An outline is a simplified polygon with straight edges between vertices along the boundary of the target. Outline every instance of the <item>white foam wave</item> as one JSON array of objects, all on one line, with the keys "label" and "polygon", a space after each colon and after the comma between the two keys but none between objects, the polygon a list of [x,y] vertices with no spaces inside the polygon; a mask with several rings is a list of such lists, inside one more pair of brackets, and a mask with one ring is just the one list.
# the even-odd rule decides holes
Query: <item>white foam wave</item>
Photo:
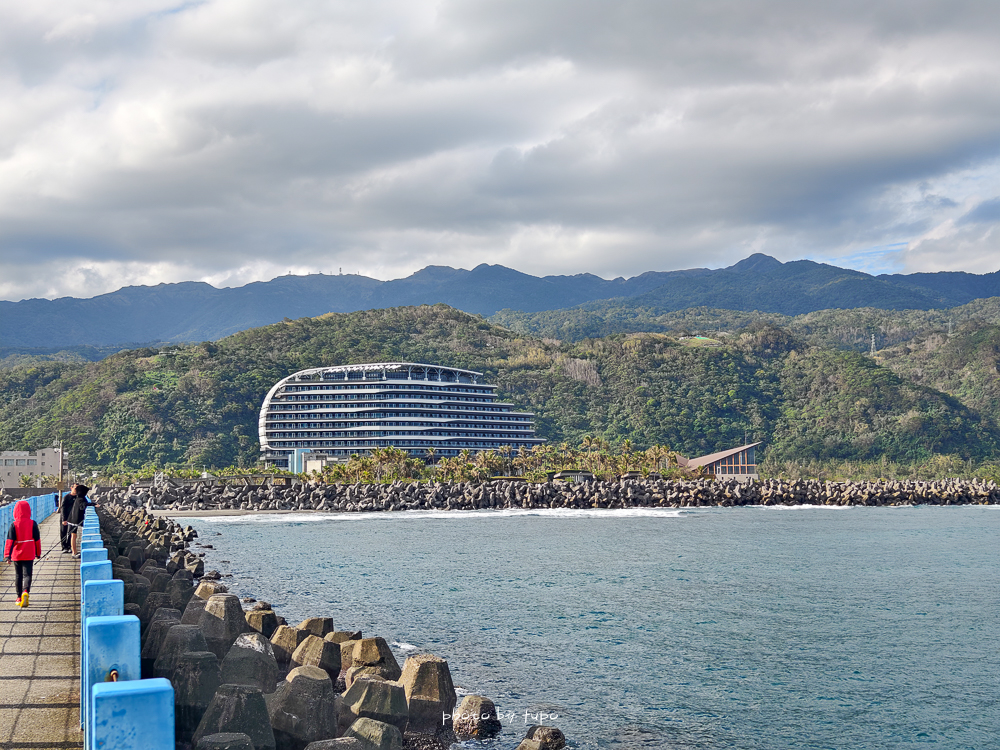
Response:
[{"label": "white foam wave", "polygon": [[390,644],[402,651],[412,651],[419,649],[415,645],[403,642],[394,641]]},{"label": "white foam wave", "polygon": [[256,523],[291,524],[328,522],[401,521],[412,521],[428,519],[500,519],[529,516],[563,519],[584,518],[627,519],[642,517],[675,518],[713,509],[707,508],[639,508],[617,509],[540,509],[467,510],[416,510],[385,512],[316,512],[274,513],[260,512],[241,515],[222,515],[188,516],[182,520],[195,520],[206,523],[236,524],[241,523]]},{"label": "white foam wave", "polygon": [[809,504],[783,505],[780,504],[776,505],[749,505],[744,507],[755,509],[770,510],[847,510],[861,506],[853,506]]}]

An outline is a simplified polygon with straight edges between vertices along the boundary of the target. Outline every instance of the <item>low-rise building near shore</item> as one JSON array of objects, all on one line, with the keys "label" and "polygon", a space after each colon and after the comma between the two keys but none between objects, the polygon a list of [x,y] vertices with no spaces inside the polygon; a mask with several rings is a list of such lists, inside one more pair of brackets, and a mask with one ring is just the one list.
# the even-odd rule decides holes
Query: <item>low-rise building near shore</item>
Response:
[{"label": "low-rise building near shore", "polygon": [[516,411],[513,404],[496,400],[496,386],[485,383],[481,372],[421,363],[393,362],[305,369],[276,382],[265,398],[259,416],[259,435],[262,458],[267,465],[288,469],[307,451],[339,459],[385,447],[396,447],[416,456],[454,456],[461,452],[529,448],[545,441],[534,434],[533,413]]},{"label": "low-rise building near shore", "polygon": [[714,475],[719,478],[727,478],[748,481],[758,479],[755,448],[762,443],[756,442],[727,450],[691,459],[678,456],[678,462],[680,466],[692,469],[703,467],[706,472]]},{"label": "low-rise building near shore", "polygon": [[15,488],[20,486],[21,476],[29,476],[35,478],[61,476],[60,463],[64,471],[66,467],[66,455],[60,447],[40,449],[36,451],[0,451],[0,487]]}]

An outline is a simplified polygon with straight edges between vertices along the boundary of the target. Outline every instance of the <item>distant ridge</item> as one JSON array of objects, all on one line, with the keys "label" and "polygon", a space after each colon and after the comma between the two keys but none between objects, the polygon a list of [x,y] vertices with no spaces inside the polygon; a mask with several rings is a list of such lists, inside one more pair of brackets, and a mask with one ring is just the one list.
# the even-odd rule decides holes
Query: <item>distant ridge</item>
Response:
[{"label": "distant ridge", "polygon": [[667,312],[700,306],[732,310],[772,312],[793,315],[833,308],[929,309],[953,307],[981,298],[1000,296],[1000,272],[980,275],[958,272],[875,275],[806,260],[784,263],[758,252],[728,268],[650,272],[628,279],[606,280],[591,274],[537,277],[498,265],[482,264],[471,270],[431,265],[403,279],[382,281],[358,275],[329,275],[285,276],[236,288],[218,289],[200,281],[133,287],[87,299],[0,301],[0,348],[56,349],[70,347],[109,347],[134,342],[187,342],[212,340],[288,318],[313,317],[329,312],[345,312],[411,305],[444,303],[467,312],[489,316],[501,310],[536,312],[581,306],[605,309],[616,306],[639,307]]}]

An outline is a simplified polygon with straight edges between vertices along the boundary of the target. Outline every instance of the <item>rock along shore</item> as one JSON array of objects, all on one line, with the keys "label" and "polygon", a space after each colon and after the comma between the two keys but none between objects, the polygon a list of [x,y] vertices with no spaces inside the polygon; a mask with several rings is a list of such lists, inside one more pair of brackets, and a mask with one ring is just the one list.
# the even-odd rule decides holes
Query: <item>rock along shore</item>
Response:
[{"label": "rock along shore", "polygon": [[[445,750],[453,741],[494,737],[501,729],[494,703],[483,696],[467,695],[459,706],[447,661],[427,653],[408,656],[401,668],[383,637],[365,637],[361,631],[335,629],[332,617],[311,617],[292,627],[265,602],[242,600],[227,590],[216,571],[205,572],[203,558],[187,549],[198,533],[134,505],[130,496],[116,499],[105,492],[100,509],[102,539],[109,552],[114,577],[124,582],[125,614],[137,615],[141,625],[141,676],[169,678],[175,691],[175,727],[177,747],[181,750]],[[554,727],[532,726],[517,750],[560,750],[566,745],[562,732]]]},{"label": "rock along shore", "polygon": [[993,482],[974,480],[843,482],[774,479],[742,484],[734,480],[676,480],[625,478],[617,481],[561,482],[532,483],[516,480],[497,480],[478,483],[306,484],[291,486],[209,486],[106,489],[101,497],[130,507],[182,512],[205,511],[277,512],[302,510],[336,512],[369,512],[384,511],[569,508],[573,509],[662,507],[667,508],[763,505],[815,505],[858,506],[993,504],[1000,502],[1000,488]]}]

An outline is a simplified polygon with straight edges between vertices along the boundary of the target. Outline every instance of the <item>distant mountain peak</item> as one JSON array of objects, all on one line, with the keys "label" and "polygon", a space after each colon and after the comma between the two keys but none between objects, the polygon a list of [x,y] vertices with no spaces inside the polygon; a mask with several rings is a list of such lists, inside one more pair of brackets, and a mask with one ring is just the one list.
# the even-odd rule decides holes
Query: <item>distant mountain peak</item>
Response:
[{"label": "distant mountain peak", "polygon": [[778,269],[784,264],[772,257],[762,253],[755,253],[727,268],[726,270],[744,273],[764,273]]}]

